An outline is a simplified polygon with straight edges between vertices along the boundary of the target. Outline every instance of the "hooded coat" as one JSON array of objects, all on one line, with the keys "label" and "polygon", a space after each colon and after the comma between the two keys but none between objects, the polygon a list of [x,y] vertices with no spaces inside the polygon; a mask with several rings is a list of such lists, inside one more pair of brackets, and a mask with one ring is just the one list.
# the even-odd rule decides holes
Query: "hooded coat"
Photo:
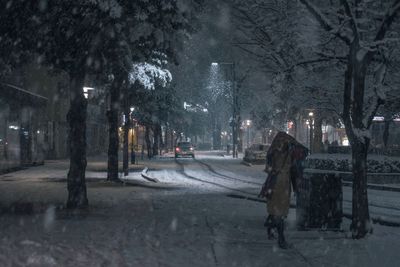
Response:
[{"label": "hooded coat", "polygon": [[[307,149],[298,142],[292,137],[283,132],[279,132],[275,137],[268,151],[267,156],[266,169],[268,175],[263,194],[267,199],[267,210],[269,215],[281,217],[287,216],[290,205],[291,185],[295,191],[296,189],[296,178],[298,175],[296,168],[297,166],[296,161],[300,159],[304,159],[307,154]],[[299,149],[302,156],[299,158]]]}]

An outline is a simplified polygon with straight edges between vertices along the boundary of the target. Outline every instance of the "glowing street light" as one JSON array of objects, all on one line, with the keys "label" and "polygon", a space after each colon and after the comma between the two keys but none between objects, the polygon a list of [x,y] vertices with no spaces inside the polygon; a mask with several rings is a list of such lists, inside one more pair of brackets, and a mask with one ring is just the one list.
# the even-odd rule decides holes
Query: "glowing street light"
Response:
[{"label": "glowing street light", "polygon": [[252,121],[250,120],[246,120],[245,123],[247,130],[247,148],[251,147],[250,146],[250,128]]},{"label": "glowing street light", "polygon": [[231,126],[232,128],[232,140],[233,158],[237,158],[238,157],[237,150],[237,142],[238,112],[239,114],[238,109],[239,109],[238,104],[238,96],[236,84],[235,69],[235,63],[233,62],[213,62],[212,61],[211,66],[215,68],[221,65],[228,65],[231,67],[232,79],[232,83],[233,113]]},{"label": "glowing street light", "polygon": [[310,119],[306,121],[308,122],[307,124],[309,128],[309,145],[310,153],[314,152],[313,151],[313,142],[314,136],[313,138],[314,132],[313,134],[314,117],[314,112],[312,111],[311,110],[308,114],[309,118]]},{"label": "glowing street light", "polygon": [[83,87],[84,96],[87,100],[89,96],[89,91],[91,91],[95,89],[92,87]]}]

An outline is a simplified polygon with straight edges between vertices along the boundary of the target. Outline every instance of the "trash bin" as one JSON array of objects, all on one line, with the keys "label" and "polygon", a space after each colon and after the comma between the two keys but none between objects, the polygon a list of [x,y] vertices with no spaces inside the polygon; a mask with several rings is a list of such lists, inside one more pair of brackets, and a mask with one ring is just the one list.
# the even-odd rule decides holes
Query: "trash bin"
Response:
[{"label": "trash bin", "polygon": [[309,169],[304,169],[303,177],[299,183],[298,193],[296,201],[296,216],[298,229],[303,230],[315,228],[331,230],[341,230],[342,214],[343,214],[342,205],[343,196],[342,189],[342,183],[340,175],[332,171]]}]

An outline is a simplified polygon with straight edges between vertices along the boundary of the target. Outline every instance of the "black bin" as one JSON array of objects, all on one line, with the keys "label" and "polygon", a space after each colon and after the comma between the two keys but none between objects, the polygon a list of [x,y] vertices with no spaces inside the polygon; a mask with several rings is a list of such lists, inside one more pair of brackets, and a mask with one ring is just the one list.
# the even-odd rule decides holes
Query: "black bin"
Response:
[{"label": "black bin", "polygon": [[340,230],[341,227],[343,211],[342,204],[343,197],[341,176],[331,171],[309,169],[305,169],[304,172],[303,177],[299,182],[298,193],[296,203],[296,213],[298,229],[305,230],[315,228],[331,230]]}]

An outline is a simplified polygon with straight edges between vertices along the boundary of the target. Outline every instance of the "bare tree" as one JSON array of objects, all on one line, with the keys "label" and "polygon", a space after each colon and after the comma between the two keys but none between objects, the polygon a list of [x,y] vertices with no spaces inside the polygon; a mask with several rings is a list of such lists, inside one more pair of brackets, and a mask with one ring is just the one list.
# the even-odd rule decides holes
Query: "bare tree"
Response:
[{"label": "bare tree", "polygon": [[[370,231],[370,219],[368,206],[366,162],[370,140],[370,128],[374,117],[380,105],[384,103],[385,97],[385,91],[382,85],[387,69],[384,48],[398,41],[398,34],[392,29],[399,25],[394,25],[395,19],[400,9],[400,0],[383,2],[358,0],[354,1],[341,0],[339,5],[325,5],[319,8],[311,0],[300,0],[321,28],[330,34],[335,40],[339,40],[347,48],[346,55],[347,61],[344,79],[343,106],[342,117],[352,149],[353,163],[353,194],[352,221],[351,228],[353,232],[353,238],[362,238]],[[373,94],[367,94],[368,88],[372,88]],[[336,25],[333,20],[337,21]]]},{"label": "bare tree", "polygon": [[[389,57],[388,53],[400,41],[398,32],[399,26],[395,20],[400,8],[400,0],[382,1],[347,0],[324,2],[310,0],[288,1],[262,1],[252,0],[238,5],[237,13],[242,25],[241,31],[246,40],[238,45],[260,61],[265,62],[266,73],[270,73],[278,92],[285,97],[301,88],[316,88],[314,96],[307,94],[297,99],[305,100],[314,105],[321,103],[339,114],[344,124],[352,148],[353,164],[353,216],[351,228],[353,232],[353,238],[363,238],[370,229],[370,221],[368,205],[366,162],[370,140],[370,130],[374,116],[386,99],[388,87],[384,81],[388,79]],[[328,70],[332,78],[323,81],[329,85],[322,86],[312,80]],[[335,101],[335,96],[340,91],[342,95],[340,102]],[[295,103],[291,101],[284,104],[288,108]],[[325,90],[329,92],[326,97],[320,93]],[[310,75],[309,66],[312,66]],[[395,53],[395,57],[400,55]]]}]

